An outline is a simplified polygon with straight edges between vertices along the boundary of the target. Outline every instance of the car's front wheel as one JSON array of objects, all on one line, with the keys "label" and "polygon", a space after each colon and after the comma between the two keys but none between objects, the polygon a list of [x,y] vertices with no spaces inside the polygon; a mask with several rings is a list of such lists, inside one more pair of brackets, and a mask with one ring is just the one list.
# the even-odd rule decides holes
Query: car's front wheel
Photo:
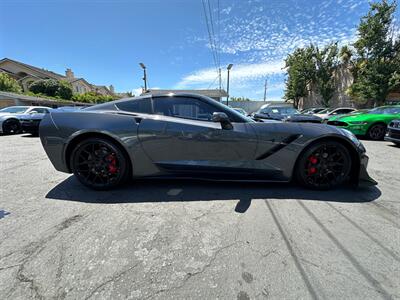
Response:
[{"label": "car's front wheel", "polygon": [[322,141],[314,144],[305,151],[299,159],[295,171],[297,180],[305,187],[316,189],[329,189],[342,184],[348,180],[351,169],[351,157],[348,149],[341,143],[334,141]]},{"label": "car's front wheel", "polygon": [[368,133],[367,134],[369,139],[374,140],[383,140],[386,132],[386,126],[383,124],[376,124],[374,125],[373,125],[368,129]]},{"label": "car's front wheel", "polygon": [[8,135],[9,134],[16,134],[21,132],[21,125],[18,119],[8,119],[3,122],[2,127],[3,133]]},{"label": "car's front wheel", "polygon": [[70,162],[71,167],[74,174],[80,182],[89,187],[98,190],[105,190],[113,188],[123,183],[127,177],[129,170],[128,158],[124,154],[120,147],[107,139],[99,138],[90,138],[81,142],[73,149]]}]

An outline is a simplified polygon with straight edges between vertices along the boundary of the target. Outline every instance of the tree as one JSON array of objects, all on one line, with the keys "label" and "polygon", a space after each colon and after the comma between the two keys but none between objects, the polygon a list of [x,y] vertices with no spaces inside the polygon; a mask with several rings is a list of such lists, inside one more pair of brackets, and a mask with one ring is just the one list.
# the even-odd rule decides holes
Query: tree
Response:
[{"label": "tree", "polygon": [[370,101],[375,105],[382,105],[391,89],[398,83],[398,73],[396,72],[399,68],[399,50],[400,46],[399,42],[399,38],[394,36],[393,28],[394,14],[396,7],[396,1],[390,3],[386,0],[381,2],[371,4],[370,9],[366,16],[362,17],[358,30],[358,38],[354,45],[356,56],[354,59],[354,67],[352,70],[354,81],[349,90],[349,94],[359,103],[366,103]]},{"label": "tree", "polygon": [[16,93],[20,93],[22,92],[22,88],[21,87],[16,80],[11,77],[5,73],[1,72],[0,75],[0,91],[12,92]]},{"label": "tree", "polygon": [[322,100],[322,104],[326,107],[328,107],[336,89],[334,73],[337,68],[339,64],[338,53],[338,48],[337,43],[333,43],[326,46],[321,50],[317,47],[315,47],[313,59],[315,64],[315,76],[313,81],[315,84],[317,91],[321,96]]},{"label": "tree", "polygon": [[288,100],[293,100],[293,104],[296,109],[299,103],[300,98],[304,97],[308,95],[308,90],[309,86],[313,81],[315,77],[315,65],[313,59],[315,47],[311,46],[304,48],[299,48],[297,49],[285,59],[285,67],[287,71],[286,87],[285,92],[284,98]]},{"label": "tree", "polygon": [[47,79],[45,80],[41,80],[33,82],[29,87],[29,90],[35,94],[44,94],[42,95],[58,98],[70,100],[72,96],[72,86],[66,81],[59,81],[52,79]]},{"label": "tree", "polygon": [[243,97],[230,97],[230,100],[231,102],[236,101],[250,101],[250,99],[246,97],[247,98]]},{"label": "tree", "polygon": [[88,92],[86,93],[73,95],[72,100],[74,101],[88,103],[102,103],[114,100],[114,99],[112,96],[104,95],[94,92]]}]

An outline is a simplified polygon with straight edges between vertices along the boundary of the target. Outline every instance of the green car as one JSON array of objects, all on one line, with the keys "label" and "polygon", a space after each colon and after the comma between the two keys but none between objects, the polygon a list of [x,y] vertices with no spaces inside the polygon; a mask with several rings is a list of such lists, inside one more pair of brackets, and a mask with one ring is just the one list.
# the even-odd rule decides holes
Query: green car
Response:
[{"label": "green car", "polygon": [[393,119],[400,119],[400,105],[396,105],[394,106],[385,106],[379,107],[369,110],[365,112],[353,114],[342,116],[333,117],[328,120],[327,124],[337,126],[348,130],[357,135],[361,136],[365,136],[373,140],[383,140],[386,132],[387,126]]}]

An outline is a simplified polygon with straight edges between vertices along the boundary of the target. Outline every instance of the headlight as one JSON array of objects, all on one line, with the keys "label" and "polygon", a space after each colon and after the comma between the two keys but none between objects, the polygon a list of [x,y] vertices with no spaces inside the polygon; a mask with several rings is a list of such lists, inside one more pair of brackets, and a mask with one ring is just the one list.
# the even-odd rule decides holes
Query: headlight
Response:
[{"label": "headlight", "polygon": [[357,125],[367,125],[368,123],[369,122],[361,121],[353,121],[349,122],[350,124]]},{"label": "headlight", "polygon": [[361,143],[358,139],[353,133],[346,129],[341,129],[344,134],[356,145],[359,146]]}]

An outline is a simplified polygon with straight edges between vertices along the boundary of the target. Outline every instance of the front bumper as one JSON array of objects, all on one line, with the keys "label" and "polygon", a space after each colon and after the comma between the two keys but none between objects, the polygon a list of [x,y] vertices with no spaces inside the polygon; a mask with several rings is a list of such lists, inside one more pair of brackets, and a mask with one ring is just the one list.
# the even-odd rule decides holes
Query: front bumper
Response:
[{"label": "front bumper", "polygon": [[389,127],[385,137],[383,138],[387,141],[393,142],[396,143],[400,143],[400,129],[396,128],[396,129]]},{"label": "front bumper", "polygon": [[21,127],[24,132],[33,133],[38,133],[39,131],[40,120],[39,122],[35,121],[22,121],[21,123]]},{"label": "front bumper", "polygon": [[338,124],[343,123],[347,124],[345,125],[337,125],[335,121],[329,121],[328,125],[332,125],[340,128],[345,129],[349,131],[358,136],[363,136],[367,134],[368,128],[368,124],[352,124],[344,122],[337,122]]},{"label": "front bumper", "polygon": [[366,154],[362,154],[361,158],[360,159],[360,165],[358,185],[361,186],[373,186],[379,184],[374,179],[370,177],[367,171],[367,169],[369,158]]}]

